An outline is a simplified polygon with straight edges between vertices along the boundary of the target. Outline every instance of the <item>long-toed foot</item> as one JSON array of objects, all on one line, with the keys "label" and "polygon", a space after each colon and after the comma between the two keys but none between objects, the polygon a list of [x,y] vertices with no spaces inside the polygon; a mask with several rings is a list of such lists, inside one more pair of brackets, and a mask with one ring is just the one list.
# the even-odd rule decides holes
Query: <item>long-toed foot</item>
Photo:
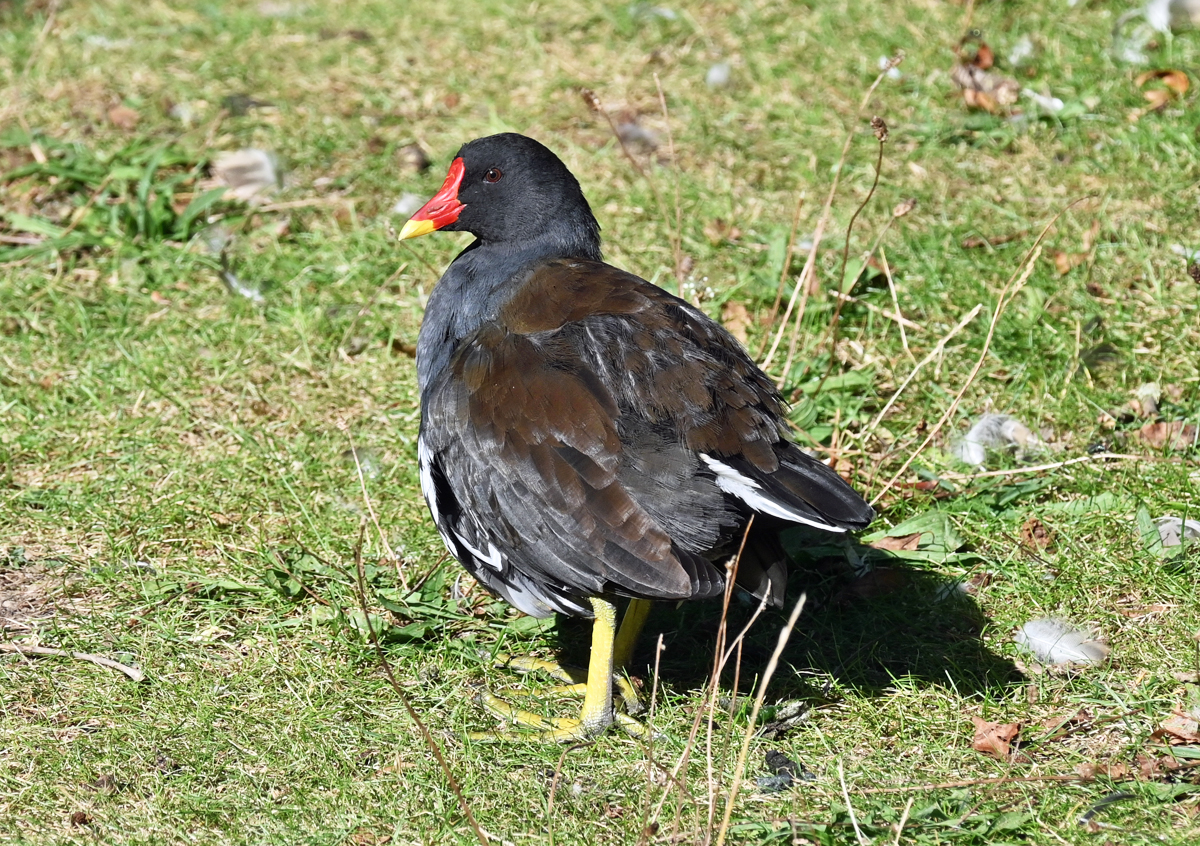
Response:
[{"label": "long-toed foot", "polygon": [[[564,667],[556,662],[504,655],[498,657],[497,664],[520,673],[543,671],[564,684],[547,691],[552,696],[583,697],[579,718],[546,718],[516,706],[489,692],[480,693],[478,700],[489,712],[510,724],[528,730],[516,732],[505,731],[470,733],[470,738],[480,740],[542,740],[556,742],[576,742],[596,737],[614,723],[631,736],[643,738],[648,735],[647,729],[629,714],[641,712],[642,706],[632,685],[624,676],[614,674],[615,607],[607,600],[591,598],[594,615],[592,647],[587,671]],[[613,685],[619,690],[623,710],[613,708]],[[644,621],[644,612],[636,614]]]}]

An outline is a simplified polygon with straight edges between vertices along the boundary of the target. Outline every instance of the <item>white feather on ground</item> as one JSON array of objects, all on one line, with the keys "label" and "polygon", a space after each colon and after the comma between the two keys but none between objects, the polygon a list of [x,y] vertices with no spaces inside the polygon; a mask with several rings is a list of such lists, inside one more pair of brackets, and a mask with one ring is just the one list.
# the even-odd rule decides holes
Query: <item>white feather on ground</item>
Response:
[{"label": "white feather on ground", "polygon": [[1019,420],[1008,415],[998,414],[985,414],[974,424],[963,439],[955,447],[955,455],[965,463],[974,466],[983,466],[987,448],[1017,447],[1022,448],[1039,443],[1037,436]]},{"label": "white feather on ground", "polygon": [[229,187],[225,197],[247,201],[261,201],[265,196],[280,186],[280,176],[274,156],[266,151],[251,148],[218,153],[212,162],[212,177],[219,183]]},{"label": "white feather on ground", "polygon": [[1106,644],[1093,638],[1090,634],[1076,629],[1064,620],[1053,618],[1043,618],[1030,621],[1020,628],[1015,635],[1016,642],[1028,649],[1044,664],[1062,664],[1069,663],[1087,665],[1100,664],[1108,657],[1110,650]]},{"label": "white feather on ground", "polygon": [[1172,516],[1165,516],[1154,519],[1163,547],[1177,547],[1182,545],[1184,541],[1191,543],[1200,542],[1200,520],[1189,519],[1185,520]]}]

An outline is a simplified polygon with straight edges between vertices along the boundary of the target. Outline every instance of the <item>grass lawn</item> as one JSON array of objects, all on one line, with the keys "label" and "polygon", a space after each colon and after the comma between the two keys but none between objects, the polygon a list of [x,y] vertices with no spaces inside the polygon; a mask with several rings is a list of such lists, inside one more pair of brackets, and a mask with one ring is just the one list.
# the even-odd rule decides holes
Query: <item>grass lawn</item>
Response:
[{"label": "grass lawn", "polygon": [[[994,2],[613,4],[462,2],[0,0],[0,626],[0,803],[0,843],[384,844],[509,843],[1127,844],[1200,842],[1200,557],[1194,547],[1162,547],[1154,518],[1200,519],[1200,268],[1200,121],[1196,109],[1200,33],[1154,34],[1134,19],[1112,40],[1123,2]],[[466,236],[395,242],[404,204],[431,196],[461,142],[505,129],[539,137],[576,172],[604,229],[607,260],[685,294],[742,335],[760,360],[783,330],[768,369],[788,394],[800,439],[826,452],[879,507],[873,570],[792,536],[799,560],[788,608],[806,591],[808,601],[766,690],[755,733],[750,710],[788,613],[762,614],[711,689],[720,602],[659,608],[651,619],[633,670],[659,736],[648,746],[615,731],[580,749],[467,739],[496,725],[472,699],[486,685],[512,694],[544,685],[491,667],[499,651],[584,658],[587,625],[523,618],[482,592],[445,553],[418,491],[414,346],[427,294]],[[1109,645],[1108,658],[1079,667],[1040,662],[1013,637],[1028,621],[1053,616]],[[251,205],[228,197],[214,178],[227,152],[251,148],[269,152],[281,183]],[[961,439],[988,412],[1015,416],[1035,437],[965,465]],[[12,643],[104,656],[145,675],[141,681],[83,658],[14,654]],[[782,322],[818,229],[814,284]],[[735,597],[726,618],[731,640],[756,610]],[[876,114],[890,129],[874,194]],[[869,92],[884,58],[903,50],[904,62]],[[776,778],[771,752],[796,762],[797,779]],[[404,706],[401,691],[427,726],[444,768]],[[377,632],[398,693],[366,635]],[[985,77],[965,97],[951,77]],[[835,175],[839,181],[827,224],[819,223]]]}]

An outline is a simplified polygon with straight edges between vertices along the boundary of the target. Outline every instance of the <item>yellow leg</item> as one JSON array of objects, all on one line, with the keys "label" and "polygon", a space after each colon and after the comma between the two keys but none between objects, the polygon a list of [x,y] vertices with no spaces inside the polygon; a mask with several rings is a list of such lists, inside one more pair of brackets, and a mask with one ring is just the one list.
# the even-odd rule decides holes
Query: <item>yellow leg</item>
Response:
[{"label": "yellow leg", "polygon": [[[613,671],[614,643],[616,635],[616,609],[612,603],[600,598],[591,598],[590,602],[594,612],[593,633],[587,680],[583,686],[583,702],[578,719],[546,719],[518,708],[489,693],[484,693],[479,700],[489,711],[510,722],[537,730],[532,737],[543,740],[570,742],[589,739],[603,732],[615,721],[624,730],[634,736],[645,736],[646,730],[641,724],[624,714],[614,715],[612,698],[614,683]],[[508,659],[507,664],[518,670],[545,669],[561,681],[574,681],[574,674],[549,662],[527,661]],[[474,739],[523,739],[531,736],[511,733],[471,734]],[[627,694],[623,690],[623,697],[630,697],[636,703],[636,696],[626,680]],[[579,685],[572,685],[572,689],[578,690]]]},{"label": "yellow leg", "polygon": [[652,606],[651,600],[639,599],[635,598],[630,600],[616,637],[614,648],[614,666],[620,669],[627,669],[638,639],[643,628]]}]

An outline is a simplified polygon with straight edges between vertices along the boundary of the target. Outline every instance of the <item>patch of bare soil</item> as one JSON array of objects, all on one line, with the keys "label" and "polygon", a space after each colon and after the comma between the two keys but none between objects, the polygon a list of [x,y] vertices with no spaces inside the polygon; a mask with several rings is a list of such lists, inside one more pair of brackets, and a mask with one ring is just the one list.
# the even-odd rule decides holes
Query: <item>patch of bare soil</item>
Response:
[{"label": "patch of bare soil", "polygon": [[55,599],[61,600],[61,575],[52,573],[51,568],[43,564],[35,563],[15,568],[0,561],[0,632],[7,636],[19,635],[30,631],[36,621],[47,619],[65,610]]}]

